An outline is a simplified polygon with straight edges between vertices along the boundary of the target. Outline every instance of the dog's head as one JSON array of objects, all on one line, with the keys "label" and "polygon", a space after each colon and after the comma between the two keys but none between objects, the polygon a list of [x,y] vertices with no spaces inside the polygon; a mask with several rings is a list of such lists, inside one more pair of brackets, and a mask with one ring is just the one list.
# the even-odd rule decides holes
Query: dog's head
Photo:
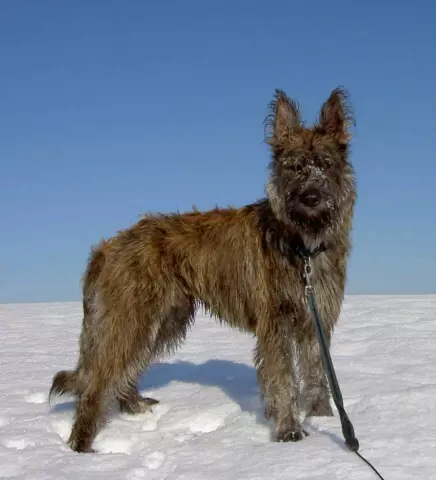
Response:
[{"label": "dog's head", "polygon": [[269,106],[271,110],[266,122],[269,128],[267,140],[272,150],[271,175],[267,188],[267,192],[272,209],[279,219],[296,230],[308,244],[314,245],[323,241],[327,235],[331,234],[351,215],[356,195],[355,188],[354,172],[348,157],[350,136],[349,129],[353,121],[345,92],[337,87],[322,106],[318,121],[312,127],[305,127],[300,117],[298,105],[281,90],[276,90],[274,99]]}]

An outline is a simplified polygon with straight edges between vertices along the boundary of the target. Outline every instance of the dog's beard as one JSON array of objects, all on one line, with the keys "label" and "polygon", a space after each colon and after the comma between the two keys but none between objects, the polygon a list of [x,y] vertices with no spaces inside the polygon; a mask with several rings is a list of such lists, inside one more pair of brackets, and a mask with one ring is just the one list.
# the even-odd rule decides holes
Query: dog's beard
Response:
[{"label": "dog's beard", "polygon": [[287,212],[288,216],[297,229],[303,234],[315,236],[322,236],[324,232],[331,228],[333,225],[333,217],[330,211],[322,211],[315,214],[308,214],[300,210],[292,208],[289,208]]}]

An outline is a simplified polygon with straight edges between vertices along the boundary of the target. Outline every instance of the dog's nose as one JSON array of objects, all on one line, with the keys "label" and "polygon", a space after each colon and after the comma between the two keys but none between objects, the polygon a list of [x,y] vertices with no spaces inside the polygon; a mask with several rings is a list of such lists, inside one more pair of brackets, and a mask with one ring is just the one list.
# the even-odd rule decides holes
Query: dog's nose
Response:
[{"label": "dog's nose", "polygon": [[301,203],[307,207],[312,208],[316,207],[320,202],[321,198],[321,196],[319,192],[312,190],[305,192],[300,195],[300,199]]}]

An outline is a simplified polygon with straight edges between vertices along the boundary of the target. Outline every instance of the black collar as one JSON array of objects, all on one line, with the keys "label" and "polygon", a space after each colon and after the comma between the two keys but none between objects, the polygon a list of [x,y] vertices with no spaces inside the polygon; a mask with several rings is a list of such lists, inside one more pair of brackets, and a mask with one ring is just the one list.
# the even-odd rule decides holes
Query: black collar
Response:
[{"label": "black collar", "polygon": [[316,248],[312,250],[308,249],[304,244],[303,242],[298,242],[298,243],[294,245],[292,249],[297,256],[303,259],[311,258],[312,259],[314,258],[323,252],[327,250],[326,244],[322,243]]}]

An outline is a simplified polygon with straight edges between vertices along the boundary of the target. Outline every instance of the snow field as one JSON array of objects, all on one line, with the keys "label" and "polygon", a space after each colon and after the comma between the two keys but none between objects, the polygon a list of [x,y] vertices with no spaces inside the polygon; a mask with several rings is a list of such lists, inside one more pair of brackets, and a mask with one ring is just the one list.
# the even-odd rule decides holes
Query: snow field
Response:
[{"label": "snow field", "polygon": [[[296,444],[270,442],[272,424],[264,419],[252,359],[253,339],[199,314],[185,344],[175,355],[155,364],[141,380],[141,393],[161,400],[152,413],[134,416],[113,412],[110,423],[97,435],[94,445],[99,454],[78,455],[66,445],[73,421],[74,399],[61,398],[51,411],[46,400],[52,377],[58,370],[73,368],[77,359],[78,343],[82,315],[80,303],[0,305],[0,477],[20,480],[115,479],[213,480],[320,479],[368,480],[376,478],[374,473],[356,456],[345,449],[338,414],[333,418],[315,418],[304,421],[310,436]],[[375,465],[387,480],[420,479],[436,479],[436,296],[347,296],[333,340],[332,356],[347,410],[361,445],[360,451]]]}]

